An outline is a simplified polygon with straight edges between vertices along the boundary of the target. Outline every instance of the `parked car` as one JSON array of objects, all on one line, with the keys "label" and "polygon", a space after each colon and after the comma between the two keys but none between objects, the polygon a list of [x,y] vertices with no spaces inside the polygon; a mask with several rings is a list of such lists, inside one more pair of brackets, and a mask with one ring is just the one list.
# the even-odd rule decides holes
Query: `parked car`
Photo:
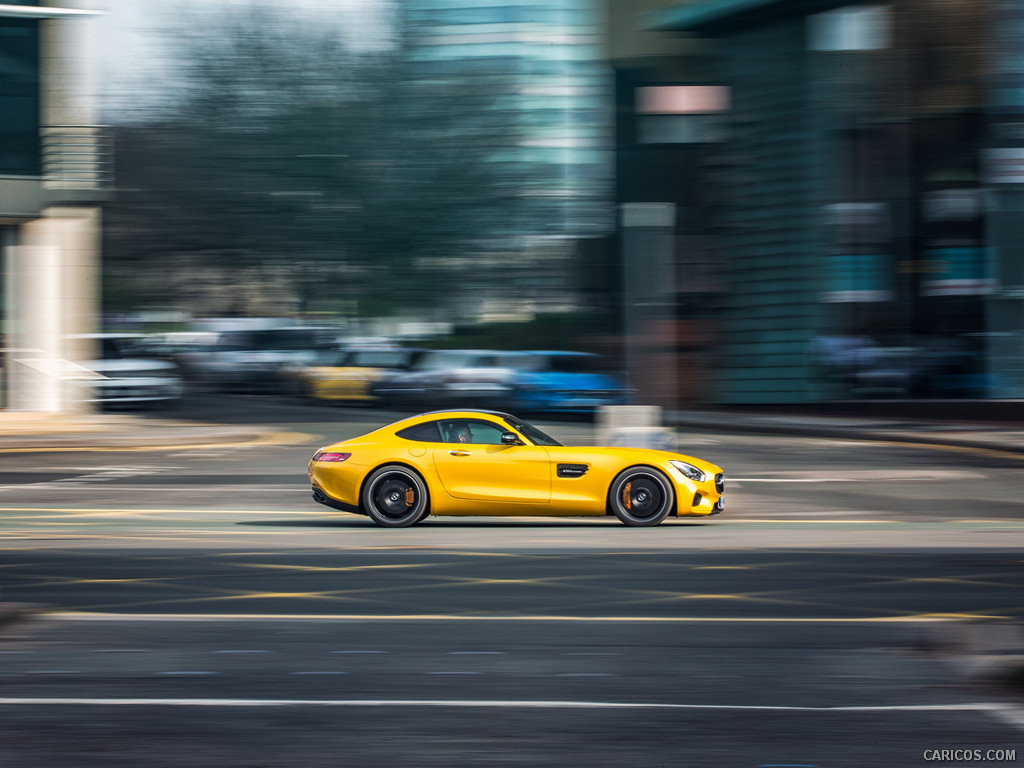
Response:
[{"label": "parked car", "polygon": [[701,459],[665,451],[623,447],[564,446],[523,420],[505,413],[458,410],[423,414],[385,426],[371,433],[319,449],[307,465],[314,500],[330,507],[366,515],[379,526],[395,528],[416,524],[429,515],[519,515],[616,517],[627,526],[655,526],[670,515],[707,517],[723,511],[725,480],[721,468]]},{"label": "parked car", "polygon": [[515,410],[524,413],[549,412],[587,412],[606,405],[623,405],[629,403],[629,392],[624,375],[610,371],[603,356],[589,353],[562,351],[533,351],[527,353],[527,366],[517,371],[514,393]]},{"label": "parked car", "polygon": [[333,330],[302,326],[265,327],[226,329],[214,331],[200,344],[179,355],[191,380],[216,389],[235,391],[275,392],[285,391],[284,369],[308,366],[316,361],[318,352],[333,341]]},{"label": "parked car", "polygon": [[78,361],[81,366],[101,376],[82,385],[86,388],[85,400],[101,407],[125,407],[168,406],[176,404],[180,399],[182,392],[182,382],[178,367],[173,362],[147,357],[144,346],[146,337],[141,334],[115,333],[81,335],[74,338],[92,340],[97,343],[100,358]]},{"label": "parked car", "polygon": [[423,355],[410,370],[381,378],[372,389],[381,403],[398,407],[467,407],[472,406],[503,407],[512,402],[516,377],[520,369],[528,364],[528,356],[520,352],[508,352],[489,350],[432,350]]},{"label": "parked car", "polygon": [[408,371],[424,353],[424,350],[398,347],[370,347],[323,352],[315,363],[294,370],[295,385],[299,393],[313,400],[370,403],[376,402],[377,396],[373,390],[373,384],[383,377]]}]

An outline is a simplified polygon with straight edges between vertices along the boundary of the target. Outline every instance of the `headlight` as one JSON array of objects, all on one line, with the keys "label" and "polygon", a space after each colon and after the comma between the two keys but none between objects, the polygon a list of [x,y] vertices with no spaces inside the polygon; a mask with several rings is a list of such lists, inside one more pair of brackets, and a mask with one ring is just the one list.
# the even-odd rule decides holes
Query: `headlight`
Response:
[{"label": "headlight", "polygon": [[706,477],[705,473],[694,465],[682,461],[674,460],[670,460],[670,464],[680,471],[684,476],[693,481],[697,482],[701,482],[705,481]]}]

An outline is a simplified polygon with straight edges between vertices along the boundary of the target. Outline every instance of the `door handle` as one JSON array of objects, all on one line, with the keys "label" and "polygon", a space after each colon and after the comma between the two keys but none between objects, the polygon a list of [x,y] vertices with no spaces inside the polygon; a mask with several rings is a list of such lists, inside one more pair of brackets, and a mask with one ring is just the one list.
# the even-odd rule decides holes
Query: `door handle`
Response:
[{"label": "door handle", "polygon": [[450,450],[448,454],[455,456],[466,456],[471,455],[471,451],[461,450]]}]

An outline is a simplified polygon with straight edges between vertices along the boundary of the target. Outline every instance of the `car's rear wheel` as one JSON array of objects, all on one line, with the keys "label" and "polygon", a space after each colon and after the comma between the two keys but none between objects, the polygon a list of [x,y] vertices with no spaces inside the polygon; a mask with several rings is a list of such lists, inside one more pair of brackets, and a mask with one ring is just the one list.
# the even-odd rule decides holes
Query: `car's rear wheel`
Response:
[{"label": "car's rear wheel", "polygon": [[615,516],[626,525],[636,527],[657,525],[667,517],[673,509],[675,497],[670,481],[658,470],[648,467],[633,467],[622,472],[614,479],[609,492],[609,503]]},{"label": "car's rear wheel", "polygon": [[428,515],[429,498],[427,488],[421,477],[416,472],[402,465],[387,465],[374,471],[365,482],[362,493],[361,504],[363,511],[378,525],[384,527],[405,527],[415,524]]}]

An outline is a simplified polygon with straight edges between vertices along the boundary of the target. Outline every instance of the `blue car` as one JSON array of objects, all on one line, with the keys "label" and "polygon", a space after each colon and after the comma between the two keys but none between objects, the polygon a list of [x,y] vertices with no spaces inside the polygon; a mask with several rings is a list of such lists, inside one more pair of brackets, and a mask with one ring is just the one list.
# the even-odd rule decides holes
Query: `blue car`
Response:
[{"label": "blue car", "polygon": [[623,405],[629,403],[629,391],[623,375],[608,371],[604,358],[596,354],[561,351],[531,351],[526,353],[529,361],[516,374],[513,396],[514,408],[520,412],[590,412],[603,405]]}]

